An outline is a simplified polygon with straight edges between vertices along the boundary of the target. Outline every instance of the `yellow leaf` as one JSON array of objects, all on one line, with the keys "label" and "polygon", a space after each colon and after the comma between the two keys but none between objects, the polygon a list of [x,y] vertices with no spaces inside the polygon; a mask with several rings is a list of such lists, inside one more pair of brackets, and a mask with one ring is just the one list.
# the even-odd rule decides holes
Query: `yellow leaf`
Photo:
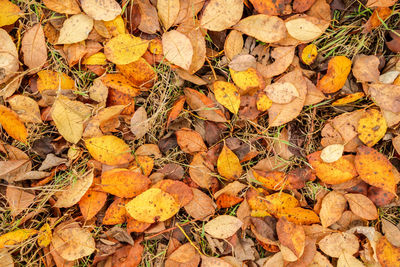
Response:
[{"label": "yellow leaf", "polygon": [[59,89],[66,90],[70,89],[71,90],[75,89],[74,80],[67,75],[63,73],[60,73],[48,70],[43,70],[37,73],[39,77],[37,82],[38,92],[42,92],[46,90],[57,90]]},{"label": "yellow leaf", "polygon": [[47,247],[50,243],[52,238],[52,234],[50,226],[48,223],[46,223],[40,228],[38,236],[38,241],[37,241],[39,246],[43,247]]},{"label": "yellow leaf", "polygon": [[240,106],[240,96],[238,90],[234,84],[228,82],[220,81],[216,81],[213,85],[214,92],[216,100],[225,107],[231,112],[235,114],[237,114]]},{"label": "yellow leaf", "polygon": [[0,13],[0,27],[1,27],[12,24],[20,17],[19,14],[21,12],[20,8],[16,5],[7,0],[0,0],[0,8],[1,6]]},{"label": "yellow leaf", "polygon": [[25,126],[16,113],[10,109],[2,105],[0,105],[0,124],[9,135],[15,139],[24,143],[26,143],[28,134]]},{"label": "yellow leaf", "polygon": [[383,138],[385,134],[387,129],[387,125],[384,117],[378,110],[374,109],[370,109],[365,111],[363,115],[358,122],[358,126],[357,130],[359,139],[365,144],[370,147],[376,144],[379,140]]},{"label": "yellow leaf", "polygon": [[136,61],[146,52],[148,45],[148,41],[142,39],[129,34],[121,34],[108,41],[104,48],[104,52],[108,60],[116,64],[128,64],[132,62]]},{"label": "yellow leaf", "polygon": [[128,169],[136,172],[141,173],[146,176],[149,176],[154,166],[154,161],[151,157],[147,156],[142,156],[138,155],[140,156],[136,156],[134,161],[132,165]]},{"label": "yellow leaf", "polygon": [[218,158],[217,164],[217,168],[220,175],[229,180],[234,180],[239,179],[243,171],[242,167],[238,158],[225,144]]},{"label": "yellow leaf", "polygon": [[106,65],[107,63],[105,54],[101,52],[97,52],[99,53],[96,53],[87,58],[83,61],[83,64],[88,65]]},{"label": "yellow leaf", "polygon": [[317,56],[318,53],[316,45],[312,44],[308,44],[303,50],[301,56],[302,61],[307,65],[308,65],[312,64],[315,60]]},{"label": "yellow leaf", "polygon": [[104,24],[109,32],[113,35],[111,36],[116,36],[120,34],[124,34],[126,32],[125,25],[124,21],[120,15],[119,14],[116,18],[110,21],[104,21]]},{"label": "yellow leaf", "polygon": [[360,99],[366,95],[362,92],[360,92],[356,93],[350,94],[344,97],[339,99],[332,103],[332,106],[338,106],[347,104],[355,101]]},{"label": "yellow leaf", "polygon": [[317,214],[312,210],[306,209],[299,207],[293,207],[295,208],[290,208],[282,209],[275,215],[279,218],[282,217],[286,217],[288,221],[298,224],[313,224],[321,222]]},{"label": "yellow leaf", "polygon": [[153,223],[159,221],[164,221],[170,218],[176,214],[179,210],[179,205],[171,195],[157,188],[151,188],[139,195],[125,205],[126,210],[131,217],[138,221],[149,223]]},{"label": "yellow leaf", "polygon": [[273,104],[272,100],[268,97],[264,91],[261,91],[257,96],[257,103],[256,101],[257,109],[260,111],[264,112],[268,110],[272,105]]},{"label": "yellow leaf", "polygon": [[37,230],[33,229],[20,229],[15,231],[4,234],[0,236],[0,249],[6,247],[4,246],[9,246],[17,244],[22,242],[38,232]]},{"label": "yellow leaf", "polygon": [[383,266],[399,266],[400,264],[400,248],[394,246],[389,242],[385,236],[382,236],[377,243],[376,248],[376,253],[378,260],[382,267]]},{"label": "yellow leaf", "polygon": [[265,82],[263,78],[259,72],[256,69],[252,68],[248,68],[247,70],[243,71],[236,71],[230,68],[230,72],[232,79],[236,86],[240,89],[239,93],[243,95],[244,94],[251,94],[265,87]]},{"label": "yellow leaf", "polygon": [[329,61],[328,66],[327,74],[318,81],[317,85],[318,89],[325,93],[333,93],[339,91],[344,85],[351,70],[351,64],[352,64],[351,60],[344,56],[335,56]]},{"label": "yellow leaf", "polygon": [[115,165],[124,164],[129,162],[133,160],[133,156],[131,155],[129,146],[121,139],[117,137],[110,135],[103,135],[105,136],[91,138],[85,141],[85,144],[88,150],[92,157],[102,163],[109,165]]}]

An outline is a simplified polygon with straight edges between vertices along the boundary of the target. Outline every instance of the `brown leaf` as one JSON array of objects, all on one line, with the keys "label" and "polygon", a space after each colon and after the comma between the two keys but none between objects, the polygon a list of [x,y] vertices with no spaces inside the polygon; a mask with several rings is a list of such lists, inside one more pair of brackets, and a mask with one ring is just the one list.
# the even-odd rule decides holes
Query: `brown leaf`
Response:
[{"label": "brown leaf", "polygon": [[178,145],[179,145],[183,152],[192,154],[194,153],[207,151],[207,147],[204,142],[200,134],[197,132],[187,128],[183,128],[175,132],[175,134],[177,138]]},{"label": "brown leaf", "polygon": [[226,122],[226,119],[224,115],[221,110],[219,110],[214,102],[209,98],[203,94],[196,90],[189,88],[185,88],[184,93],[187,99],[186,100],[189,106],[200,115],[200,116],[212,121],[219,122]]},{"label": "brown leaf", "polygon": [[213,165],[208,162],[206,158],[207,154],[204,152],[200,152],[196,154],[195,154],[190,164],[189,169],[189,174],[192,180],[201,187],[204,188],[210,188],[211,184],[212,176],[212,172],[214,169]]},{"label": "brown leaf", "polygon": [[185,211],[191,216],[197,220],[202,220],[208,217],[213,215],[215,212],[215,204],[210,197],[201,191],[195,188],[192,188],[193,194],[193,198],[189,203],[184,206]]},{"label": "brown leaf", "polygon": [[222,31],[238,23],[242,16],[243,10],[243,2],[240,0],[211,0],[205,7],[201,18],[200,23],[202,27],[211,31]]},{"label": "brown leaf", "polygon": [[298,13],[301,13],[306,11],[314,4],[316,0],[294,0],[293,3],[293,10]]},{"label": "brown leaf", "polygon": [[342,253],[346,253],[352,255],[358,252],[359,248],[359,242],[358,238],[354,234],[350,234],[345,232],[341,233],[333,233],[324,237],[318,244],[320,249],[327,255],[331,257],[338,258]]},{"label": "brown leaf", "polygon": [[244,43],[242,34],[239,31],[233,30],[227,35],[224,46],[224,51],[226,56],[231,60],[237,55],[241,53]]},{"label": "brown leaf", "polygon": [[283,73],[290,65],[293,61],[293,60],[295,53],[295,46],[290,46],[286,47],[277,47],[273,49],[271,53],[271,57],[275,60],[274,61],[273,63],[268,65],[264,65],[260,63],[257,63],[257,69],[261,74],[264,78],[271,78],[275,76]]},{"label": "brown leaf", "polygon": [[127,267],[134,267],[139,266],[140,262],[141,263],[143,251],[144,251],[144,247],[141,243],[141,239],[137,239],[139,240],[135,240],[135,244],[133,246],[131,245],[127,245],[121,248],[116,251],[112,258],[112,266]]},{"label": "brown leaf", "polygon": [[303,254],[305,246],[305,241],[306,239],[304,229],[299,225],[293,224],[295,223],[288,222],[286,218],[280,218],[278,221],[276,226],[278,237],[281,243],[282,244],[290,249],[296,256],[298,258]]},{"label": "brown leaf", "polygon": [[77,14],[81,12],[78,2],[75,0],[43,0],[43,2],[48,9],[64,14]]},{"label": "brown leaf", "polygon": [[136,139],[138,139],[142,138],[146,134],[150,127],[151,126],[148,119],[146,110],[143,106],[138,109],[135,112],[130,121],[130,129],[133,134],[134,134]]},{"label": "brown leaf", "polygon": [[81,5],[84,12],[91,17],[96,20],[110,21],[116,18],[120,14],[122,10],[120,5],[119,5],[117,1],[113,0],[104,0],[100,1],[94,0],[81,0]]},{"label": "brown leaf", "polygon": [[138,5],[140,14],[140,23],[138,27],[138,29],[146,33],[150,34],[154,34],[158,31],[160,31],[160,26],[159,22],[156,8],[152,5],[151,4],[149,0],[140,0],[136,1]]},{"label": "brown leaf", "polygon": [[194,247],[190,243],[186,243],[178,248],[169,256],[165,262],[165,267],[182,267],[197,266],[200,262],[200,256]]},{"label": "brown leaf", "polygon": [[347,200],[349,202],[350,208],[353,213],[366,220],[374,220],[378,218],[378,214],[377,210],[375,206],[371,200],[365,196],[361,194],[345,194],[344,196]]},{"label": "brown leaf", "polygon": [[1,75],[0,76],[0,84],[5,82],[11,77],[15,75],[15,72],[17,72],[19,68],[18,57],[18,53],[15,45],[11,37],[5,30],[1,28],[0,31],[0,40],[2,44],[2,50],[0,53],[0,57],[2,62],[0,66]]},{"label": "brown leaf", "polygon": [[26,210],[29,206],[31,206],[34,202],[35,195],[27,192],[23,190],[9,186],[8,186],[6,191],[6,195],[5,197],[10,206],[11,214],[14,218],[15,217]]},{"label": "brown leaf", "polygon": [[181,207],[186,205],[191,202],[193,198],[193,194],[192,190],[189,186],[182,182],[168,179],[163,179],[151,187],[154,188],[158,188],[170,194],[176,201]]},{"label": "brown leaf", "polygon": [[[283,20],[278,17],[274,16],[270,16],[262,14],[255,15],[249,16],[243,19],[233,27],[237,30],[241,32],[257,39],[263,42],[268,43],[277,42],[285,38],[286,34],[286,29]],[[262,25],[262,27],[259,26]]]},{"label": "brown leaf", "polygon": [[192,59],[194,52],[193,46],[189,38],[184,34],[176,30],[172,30],[163,34],[162,38],[163,52],[166,59],[170,62],[188,71],[192,63]]},{"label": "brown leaf", "polygon": [[373,83],[368,88],[369,93],[370,93],[372,98],[377,105],[382,109],[383,109],[396,113],[400,113],[400,86],[396,85],[387,84],[383,84]]},{"label": "brown leaf", "polygon": [[8,99],[8,101],[12,109],[18,114],[20,119],[24,122],[38,123],[42,123],[39,106],[38,105],[36,101],[24,95],[15,95]]},{"label": "brown leaf", "polygon": [[21,49],[24,55],[23,59],[25,64],[31,69],[39,70],[46,62],[47,58],[47,48],[45,40],[44,33],[43,29],[40,23],[38,23],[26,31],[22,39],[21,45]]},{"label": "brown leaf", "polygon": [[345,197],[341,194],[335,191],[331,191],[323,198],[319,215],[321,220],[321,223],[323,227],[328,227],[339,220],[341,217],[343,213],[346,208],[346,204],[347,202]]},{"label": "brown leaf", "polygon": [[355,59],[353,64],[352,72],[354,76],[357,80],[359,82],[375,82],[379,81],[379,77],[380,73],[378,68],[380,64],[380,62],[377,56],[371,55],[370,56],[366,55],[357,55]]},{"label": "brown leaf", "polygon": [[216,238],[224,239],[230,237],[235,234],[242,225],[242,223],[240,220],[233,216],[227,215],[220,215],[207,223],[207,224],[204,225],[204,230],[213,237]]}]

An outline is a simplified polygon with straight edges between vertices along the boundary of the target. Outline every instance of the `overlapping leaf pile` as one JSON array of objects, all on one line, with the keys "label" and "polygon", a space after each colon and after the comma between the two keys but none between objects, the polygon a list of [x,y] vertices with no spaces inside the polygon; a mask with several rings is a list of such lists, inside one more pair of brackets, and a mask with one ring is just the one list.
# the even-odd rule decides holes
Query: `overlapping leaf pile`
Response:
[{"label": "overlapping leaf pile", "polygon": [[[0,0],[0,106],[1,144],[0,179],[6,205],[4,219],[7,229],[0,237],[0,262],[13,266],[19,250],[29,248],[36,261],[50,266],[73,266],[83,258],[97,266],[143,266],[162,264],[172,266],[400,266],[400,230],[384,212],[397,204],[397,186],[400,176],[392,158],[400,155],[400,139],[397,128],[400,121],[400,61],[395,56],[388,60],[376,55],[332,56],[320,55],[314,42],[328,30],[336,1],[308,0],[208,0],[139,0],[118,2],[114,0],[45,0],[41,3],[17,5],[7,0]],[[369,35],[399,11],[395,1],[369,1],[364,7],[372,14],[359,31]],[[163,112],[159,102],[151,104],[151,95],[156,91],[161,94],[175,89]],[[400,52],[399,34],[391,30],[387,47],[393,52]],[[333,112],[327,121],[317,122],[316,114],[322,108]],[[302,119],[311,126],[308,132],[298,128]],[[156,245],[154,256],[148,257],[150,242]],[[162,134],[151,131],[162,122]],[[303,119],[305,110],[313,110],[313,115]],[[395,147],[390,154],[385,147]],[[163,70],[171,78],[166,80]]]}]

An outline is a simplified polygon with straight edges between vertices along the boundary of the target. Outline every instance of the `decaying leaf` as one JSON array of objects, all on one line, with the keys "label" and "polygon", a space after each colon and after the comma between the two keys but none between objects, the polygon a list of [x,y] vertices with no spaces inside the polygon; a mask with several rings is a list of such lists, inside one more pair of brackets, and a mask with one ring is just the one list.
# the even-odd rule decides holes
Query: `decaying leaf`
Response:
[{"label": "decaying leaf", "polygon": [[39,22],[31,28],[25,33],[21,44],[22,46],[22,50],[24,54],[24,63],[31,69],[38,69],[43,66],[46,62],[47,58],[47,47],[45,42],[45,38],[43,28]]},{"label": "decaying leaf", "polygon": [[216,81],[213,85],[214,92],[216,100],[225,107],[231,112],[235,114],[237,114],[239,110],[240,104],[240,95],[238,90],[234,84],[222,81]]},{"label": "decaying leaf", "polygon": [[220,215],[207,223],[204,227],[205,232],[216,238],[218,238],[222,239],[227,238],[235,234],[243,224],[238,218],[232,216],[226,215]]},{"label": "decaying leaf", "polygon": [[93,19],[88,16],[84,14],[78,14],[72,16],[63,22],[63,26],[60,31],[60,34],[57,43],[60,44],[71,44],[79,42],[86,40],[89,34],[92,29],[94,24]]},{"label": "decaying leaf", "polygon": [[374,109],[369,109],[364,112],[364,115],[359,119],[358,126],[357,130],[359,139],[366,145],[370,147],[374,146],[379,140],[383,138],[385,134],[387,129],[387,125],[384,117],[378,110]]},{"label": "decaying leaf", "polygon": [[201,26],[206,29],[213,31],[221,31],[226,29],[234,25],[239,21],[242,16],[243,10],[243,2],[240,0],[211,0],[206,6],[200,21]]},{"label": "decaying leaf", "polygon": [[384,236],[379,239],[379,240],[376,246],[376,253],[378,260],[382,267],[383,266],[388,266],[386,267],[392,266],[396,266],[399,264],[400,260],[400,248],[393,246],[388,240],[385,236]]},{"label": "decaying leaf", "polygon": [[281,244],[289,248],[295,255],[298,258],[303,254],[305,246],[305,242],[306,238],[304,230],[302,226],[292,223],[288,221],[284,218],[280,218],[278,221],[276,226],[277,230],[277,234]]}]

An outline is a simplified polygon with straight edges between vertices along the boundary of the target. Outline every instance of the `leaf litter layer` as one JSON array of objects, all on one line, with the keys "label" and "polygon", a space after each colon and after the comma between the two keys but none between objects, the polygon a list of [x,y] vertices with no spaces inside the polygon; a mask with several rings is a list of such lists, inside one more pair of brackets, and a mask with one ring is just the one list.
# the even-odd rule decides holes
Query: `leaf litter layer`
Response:
[{"label": "leaf litter layer", "polygon": [[371,0],[360,2],[313,0],[306,1],[234,0],[166,0],[104,1],[46,0],[30,3],[0,0],[0,40],[3,46],[0,52],[0,172],[1,208],[0,257],[6,266],[203,266],[398,266],[400,257],[398,195],[400,142],[398,128],[400,120],[400,63],[396,54],[400,52],[399,5],[393,0]]}]

